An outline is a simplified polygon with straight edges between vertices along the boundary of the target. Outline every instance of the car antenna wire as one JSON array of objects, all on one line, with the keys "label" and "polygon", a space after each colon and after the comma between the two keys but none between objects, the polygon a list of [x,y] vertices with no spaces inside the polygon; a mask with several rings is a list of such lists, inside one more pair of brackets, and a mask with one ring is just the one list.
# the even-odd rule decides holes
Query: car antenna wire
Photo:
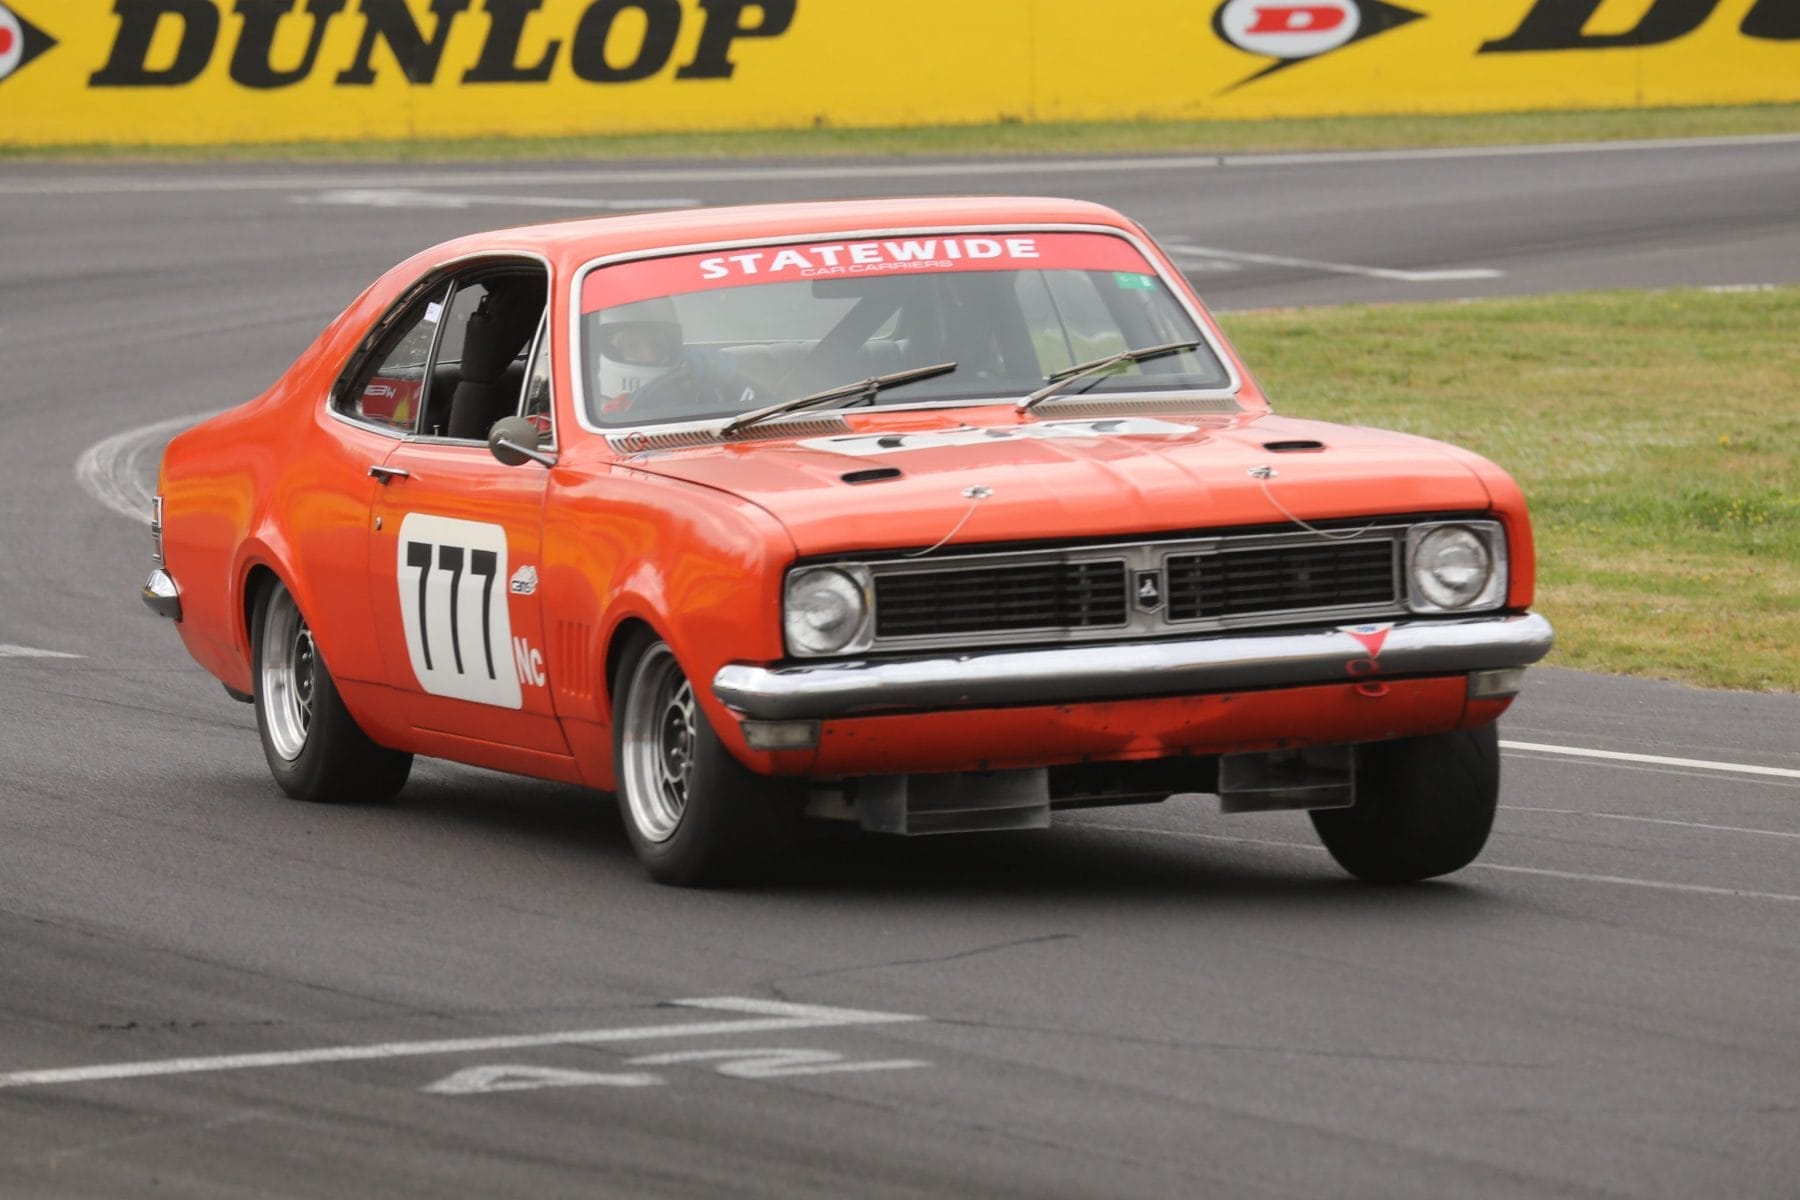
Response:
[{"label": "car antenna wire", "polygon": [[979,504],[992,495],[992,489],[986,485],[976,484],[964,488],[960,494],[971,501],[968,508],[954,526],[937,542],[927,548],[902,555],[903,558],[923,557],[937,550],[952,540],[970,520]]},{"label": "car antenna wire", "polygon": [[1320,538],[1331,541],[1350,541],[1362,536],[1378,524],[1379,518],[1358,529],[1346,531],[1331,531],[1319,528],[1297,516],[1276,498],[1268,484],[1268,480],[1278,476],[1278,472],[1272,467],[1265,464],[1250,468],[1247,473],[1258,482],[1264,496],[1273,507],[1290,521]]}]

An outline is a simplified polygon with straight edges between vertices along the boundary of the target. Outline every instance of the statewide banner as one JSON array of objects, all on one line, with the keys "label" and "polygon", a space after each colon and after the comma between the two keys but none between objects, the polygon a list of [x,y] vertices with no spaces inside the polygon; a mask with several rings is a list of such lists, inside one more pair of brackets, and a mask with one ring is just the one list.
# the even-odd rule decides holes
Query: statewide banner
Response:
[{"label": "statewide banner", "polygon": [[1721,104],[1800,100],[1800,0],[861,0],[0,0],[0,145],[202,143],[1078,120],[1221,118]]}]

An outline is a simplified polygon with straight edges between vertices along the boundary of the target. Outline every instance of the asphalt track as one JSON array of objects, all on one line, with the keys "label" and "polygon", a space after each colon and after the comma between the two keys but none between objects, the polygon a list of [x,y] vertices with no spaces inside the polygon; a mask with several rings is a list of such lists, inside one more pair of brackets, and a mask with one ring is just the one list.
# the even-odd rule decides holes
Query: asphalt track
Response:
[{"label": "asphalt track", "polygon": [[454,232],[600,207],[910,191],[1055,191],[1115,202],[1176,244],[1210,301],[1225,308],[1598,287],[1800,283],[1800,140],[1758,139],[1735,145],[1434,155],[1021,164],[562,167],[6,166],[0,191],[0,1196],[1473,1196],[1794,1197],[1800,1168],[1800,697],[1723,694],[1544,668],[1507,720],[1503,811],[1485,858],[1450,881],[1396,890],[1343,880],[1295,814],[1224,818],[1201,800],[1085,814],[1039,836],[917,843],[828,835],[776,885],[755,892],[685,893],[646,883],[605,800],[579,791],[441,765],[422,766],[396,805],[340,811],[285,802],[266,777],[248,709],[228,700],[134,597],[146,566],[144,528],[126,518],[173,427],[260,390],[380,267]]}]

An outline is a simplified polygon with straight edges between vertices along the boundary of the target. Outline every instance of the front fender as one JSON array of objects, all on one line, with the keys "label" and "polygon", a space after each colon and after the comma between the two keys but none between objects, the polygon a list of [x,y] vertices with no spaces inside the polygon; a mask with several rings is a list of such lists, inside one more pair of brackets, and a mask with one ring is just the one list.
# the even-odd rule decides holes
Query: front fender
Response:
[{"label": "front fender", "polygon": [[611,698],[605,672],[611,651],[626,624],[642,622],[668,643],[695,684],[696,697],[723,738],[736,749],[736,722],[705,684],[727,661],[772,661],[781,657],[780,598],[784,571],[796,553],[786,529],[761,507],[717,490],[617,466],[588,475],[554,479],[545,517],[543,554],[546,633],[551,649],[553,695],[558,713],[565,718],[611,726]]}]

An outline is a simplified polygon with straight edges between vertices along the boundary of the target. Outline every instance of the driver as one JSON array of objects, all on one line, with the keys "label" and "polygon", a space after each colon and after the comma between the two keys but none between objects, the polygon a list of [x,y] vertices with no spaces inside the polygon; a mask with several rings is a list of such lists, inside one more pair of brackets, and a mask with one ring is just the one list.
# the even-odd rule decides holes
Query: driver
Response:
[{"label": "driver", "polygon": [[698,416],[734,414],[753,405],[757,395],[753,386],[726,354],[715,348],[687,345],[671,299],[659,297],[601,310],[597,332],[599,410],[604,414],[618,414],[634,408],[655,408],[660,416],[684,414]]}]

